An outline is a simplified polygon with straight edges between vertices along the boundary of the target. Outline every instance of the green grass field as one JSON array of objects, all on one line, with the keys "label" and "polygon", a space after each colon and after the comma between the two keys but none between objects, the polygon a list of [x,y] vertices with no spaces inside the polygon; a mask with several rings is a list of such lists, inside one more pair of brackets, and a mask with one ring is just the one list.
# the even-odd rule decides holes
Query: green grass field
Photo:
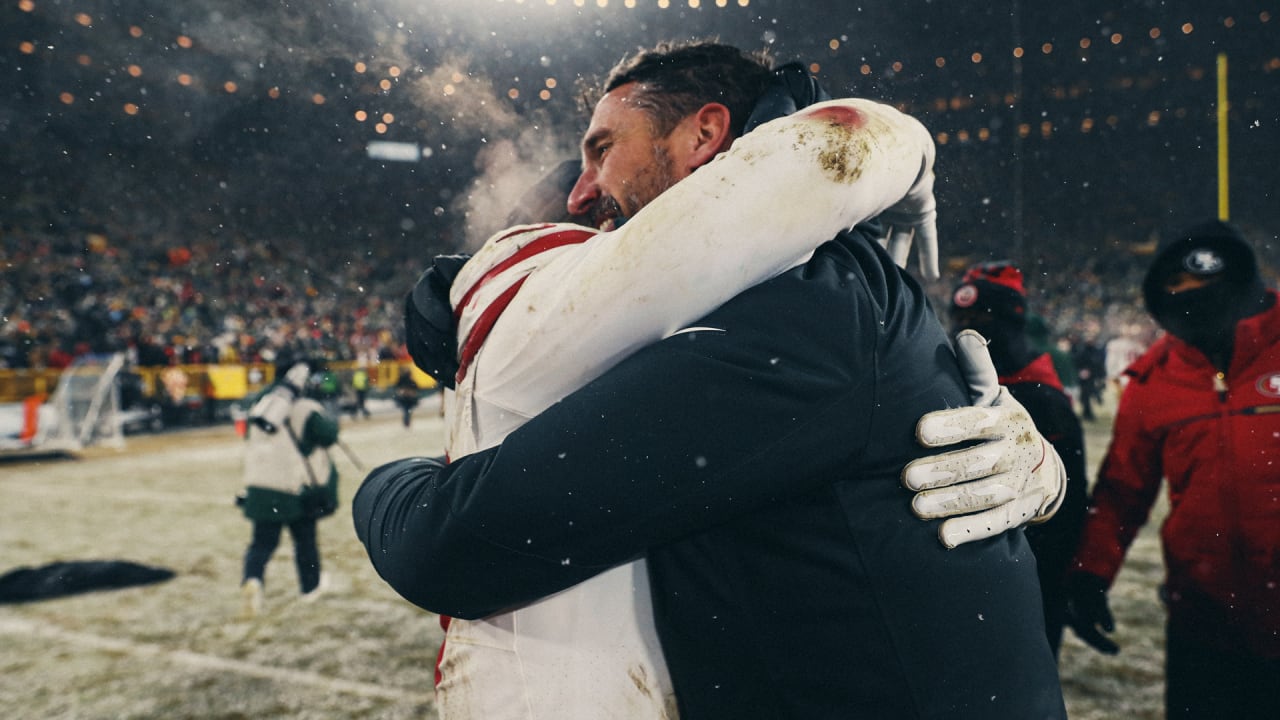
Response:
[{"label": "green grass field", "polygon": [[[342,474],[343,508],[320,524],[320,545],[330,589],[312,602],[300,602],[287,534],[268,570],[265,611],[254,620],[239,619],[238,579],[250,527],[231,502],[239,488],[240,442],[230,427],[130,438],[125,450],[89,449],[78,459],[0,464],[0,571],[64,560],[119,559],[171,568],[178,576],[158,585],[0,607],[0,704],[5,718],[435,718],[431,689],[434,658],[440,637],[435,617],[402,601],[374,573],[350,526],[349,501],[363,475],[341,451],[335,454]],[[1110,659],[1093,652],[1068,633],[1060,662],[1070,716],[1079,720],[1124,717],[1133,720],[1161,718],[1163,615],[1154,592],[1162,571],[1154,524],[1143,531],[1111,595],[1122,653]],[[443,438],[435,398],[420,405],[411,430],[404,429],[395,415],[380,415],[364,422],[343,418],[343,440],[367,468],[404,456],[440,453]],[[1101,459],[1111,426],[1106,416],[1087,426],[1091,468]]]}]

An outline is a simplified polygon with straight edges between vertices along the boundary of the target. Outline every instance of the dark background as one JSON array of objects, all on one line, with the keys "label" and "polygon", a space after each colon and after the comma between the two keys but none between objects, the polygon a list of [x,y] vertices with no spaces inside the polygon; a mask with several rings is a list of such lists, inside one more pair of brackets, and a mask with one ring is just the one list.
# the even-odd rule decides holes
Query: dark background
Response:
[{"label": "dark background", "polygon": [[[1275,164],[1280,156],[1280,4],[1271,0],[963,3],[928,0],[797,2],[766,0],[672,0],[664,9],[657,0],[548,0],[302,1],[7,0],[0,9],[0,217],[9,235],[34,230],[82,243],[86,233],[100,233],[113,243],[170,246],[202,243],[231,257],[253,246],[272,263],[300,265],[335,288],[356,282],[397,288],[433,254],[476,246],[538,173],[573,150],[585,116],[576,103],[576,83],[599,75],[631,49],[663,39],[714,36],[747,48],[770,47],[780,61],[809,61],[832,94],[866,96],[896,105],[924,120],[939,143],[940,238],[952,272],[969,261],[1005,257],[1021,261],[1051,302],[1088,284],[1132,289],[1131,277],[1162,232],[1218,214],[1215,56],[1229,57],[1230,214],[1274,267],[1280,227]],[[409,163],[372,160],[365,149],[371,139],[418,143],[423,158]],[[374,123],[391,113],[383,133]]]}]

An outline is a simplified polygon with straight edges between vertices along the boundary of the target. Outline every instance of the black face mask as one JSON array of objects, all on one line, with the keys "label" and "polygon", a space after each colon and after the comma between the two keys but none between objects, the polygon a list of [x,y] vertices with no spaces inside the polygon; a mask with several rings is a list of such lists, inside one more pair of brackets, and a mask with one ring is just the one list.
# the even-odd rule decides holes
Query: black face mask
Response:
[{"label": "black face mask", "polygon": [[1002,375],[1010,375],[1024,368],[1035,357],[1028,347],[1025,332],[1025,321],[1021,318],[998,317],[990,313],[978,312],[957,313],[952,317],[953,333],[965,329],[973,329],[983,335],[989,342],[988,349],[998,373]]},{"label": "black face mask", "polygon": [[1229,282],[1224,281],[1200,288],[1162,296],[1156,319],[1168,332],[1213,357],[1230,352],[1236,323],[1243,316],[1241,311],[1244,304],[1241,294],[1241,288]]}]

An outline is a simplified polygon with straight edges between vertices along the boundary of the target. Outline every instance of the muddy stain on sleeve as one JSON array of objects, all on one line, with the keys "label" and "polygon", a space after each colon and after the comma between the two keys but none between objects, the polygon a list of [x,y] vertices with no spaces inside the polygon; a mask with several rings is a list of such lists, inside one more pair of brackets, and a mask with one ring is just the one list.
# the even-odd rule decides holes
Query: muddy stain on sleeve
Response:
[{"label": "muddy stain on sleeve", "polygon": [[863,170],[863,160],[871,151],[870,137],[874,131],[867,126],[867,117],[855,108],[837,105],[821,108],[803,113],[806,118],[818,121],[813,127],[801,130],[797,135],[795,144],[798,151],[811,145],[817,152],[817,159],[822,170],[838,183],[854,183],[861,177]]}]

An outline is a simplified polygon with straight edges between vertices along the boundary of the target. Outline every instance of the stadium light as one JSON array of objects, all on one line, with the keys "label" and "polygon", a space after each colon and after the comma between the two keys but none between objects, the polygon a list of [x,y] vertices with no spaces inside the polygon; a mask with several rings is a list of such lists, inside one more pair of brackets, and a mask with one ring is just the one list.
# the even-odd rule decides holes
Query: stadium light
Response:
[{"label": "stadium light", "polygon": [[386,141],[369,141],[366,150],[368,157],[382,160],[402,162],[416,162],[422,155],[417,143]]}]

